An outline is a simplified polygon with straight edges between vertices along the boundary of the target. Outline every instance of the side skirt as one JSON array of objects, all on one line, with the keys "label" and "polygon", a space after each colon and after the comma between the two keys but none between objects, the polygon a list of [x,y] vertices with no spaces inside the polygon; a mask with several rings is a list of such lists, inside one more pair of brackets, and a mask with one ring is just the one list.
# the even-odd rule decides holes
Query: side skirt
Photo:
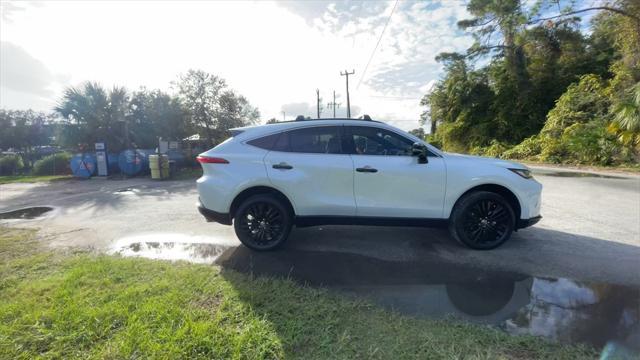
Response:
[{"label": "side skirt", "polygon": [[448,219],[418,218],[379,217],[339,216],[296,216],[294,224],[298,227],[305,227],[323,225],[357,225],[380,226],[394,226],[417,227],[446,227],[448,223]]}]

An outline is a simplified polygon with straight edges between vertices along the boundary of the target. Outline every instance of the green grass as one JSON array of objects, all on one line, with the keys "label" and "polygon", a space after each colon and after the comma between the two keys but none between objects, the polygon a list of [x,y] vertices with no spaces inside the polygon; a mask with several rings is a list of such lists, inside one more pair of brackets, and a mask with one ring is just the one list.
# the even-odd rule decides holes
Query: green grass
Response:
[{"label": "green grass", "polygon": [[46,182],[51,181],[71,179],[73,177],[69,175],[46,175],[42,176],[28,175],[17,175],[15,176],[0,176],[0,184],[19,183],[23,183]]},{"label": "green grass", "polygon": [[167,262],[83,253],[67,254],[42,250],[32,231],[0,228],[0,359],[62,358],[160,358],[165,359],[188,358],[246,359],[287,358],[319,359],[348,358],[506,359],[535,358],[575,359],[596,358],[597,354],[588,348],[553,344],[538,338],[510,336],[491,328],[450,321],[419,320],[384,311],[365,302],[346,299],[324,290],[301,286],[287,280],[256,278],[212,266]]}]

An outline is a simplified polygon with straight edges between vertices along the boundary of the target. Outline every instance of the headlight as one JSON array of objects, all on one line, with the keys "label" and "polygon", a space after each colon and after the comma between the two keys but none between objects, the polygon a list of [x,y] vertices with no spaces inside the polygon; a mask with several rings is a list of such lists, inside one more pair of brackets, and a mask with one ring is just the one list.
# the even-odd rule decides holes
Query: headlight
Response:
[{"label": "headlight", "polygon": [[530,179],[534,177],[533,176],[530,170],[526,169],[508,169],[511,171],[526,179]]}]

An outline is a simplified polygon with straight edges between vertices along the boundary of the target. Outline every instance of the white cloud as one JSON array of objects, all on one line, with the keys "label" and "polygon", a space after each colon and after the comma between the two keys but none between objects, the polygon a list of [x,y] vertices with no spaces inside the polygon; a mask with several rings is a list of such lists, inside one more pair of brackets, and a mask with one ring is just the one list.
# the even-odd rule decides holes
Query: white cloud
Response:
[{"label": "white cloud", "polygon": [[[390,12],[393,2],[350,1],[331,3],[317,1],[269,2],[146,2],[130,1],[126,2],[52,2],[36,7],[25,7],[11,13],[11,20],[0,23],[0,40],[13,43],[39,61],[53,74],[70,74],[68,81],[72,85],[88,80],[98,81],[107,86],[122,85],[132,90],[142,86],[167,90],[177,75],[191,68],[199,68],[219,75],[260,109],[263,118],[280,118],[283,104],[300,103],[315,104],[315,89],[319,88],[326,104],[333,89],[344,96],[344,79],[339,71],[355,69],[357,74],[350,78],[352,114],[357,107],[373,117],[399,121],[403,128],[415,128],[421,110],[418,104],[426,86],[439,76],[441,69],[433,58],[443,49],[462,50],[468,43],[455,28],[455,21],[467,16],[461,2],[445,1],[428,3],[401,1],[360,87],[356,89],[367,61]],[[45,101],[14,94],[2,97],[2,107],[45,107],[56,100],[62,90],[52,86],[53,94]],[[341,109],[345,109],[346,101],[343,97]]]}]

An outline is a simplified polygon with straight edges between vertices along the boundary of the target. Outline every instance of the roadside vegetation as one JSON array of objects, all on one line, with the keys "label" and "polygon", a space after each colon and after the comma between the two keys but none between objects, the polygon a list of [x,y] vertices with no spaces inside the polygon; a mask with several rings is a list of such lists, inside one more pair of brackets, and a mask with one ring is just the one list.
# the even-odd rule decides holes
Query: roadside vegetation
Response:
[{"label": "roadside vegetation", "polygon": [[63,180],[68,180],[73,178],[69,175],[46,175],[42,176],[34,175],[16,175],[14,176],[0,176],[0,184],[19,183],[28,183],[45,182]]},{"label": "roadside vegetation", "polygon": [[[520,1],[497,2],[485,0],[470,0],[466,6],[473,19],[459,21],[459,27],[474,34],[476,42],[464,53],[442,53],[437,58],[445,67],[444,77],[421,102],[430,109],[423,114],[422,121],[431,125],[430,141],[444,150],[511,159],[560,164],[581,164],[611,166],[637,166],[640,159],[640,40],[640,5],[639,1],[621,0],[605,2],[606,6],[592,9],[584,2],[572,2],[558,13],[560,1],[538,1],[529,6]],[[587,24],[579,16],[595,15]]]},{"label": "roadside vegetation", "polygon": [[301,286],[287,280],[253,277],[210,266],[101,255],[44,250],[32,230],[0,228],[0,358],[29,359],[38,357],[69,358],[306,358],[471,358],[504,359],[537,358],[574,359],[597,358],[597,353],[586,347],[553,344],[538,338],[507,335],[496,329],[453,321],[434,321],[413,319],[381,310],[365,302],[346,299],[324,290]]}]

